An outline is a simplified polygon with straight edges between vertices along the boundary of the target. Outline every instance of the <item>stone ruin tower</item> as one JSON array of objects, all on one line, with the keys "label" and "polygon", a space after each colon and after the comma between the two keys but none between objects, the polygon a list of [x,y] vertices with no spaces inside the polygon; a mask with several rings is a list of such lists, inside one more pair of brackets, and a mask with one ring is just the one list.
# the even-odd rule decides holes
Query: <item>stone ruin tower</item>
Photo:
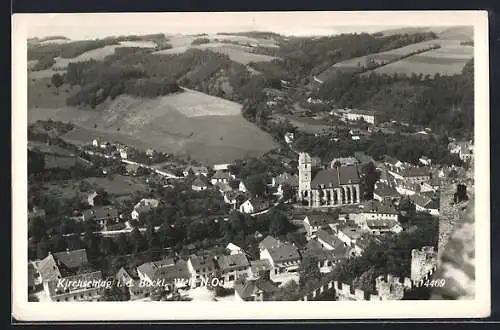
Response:
[{"label": "stone ruin tower", "polygon": [[310,200],[311,184],[312,160],[308,153],[299,153],[298,166],[299,175],[298,200],[305,200],[303,199]]},{"label": "stone ruin tower", "polygon": [[413,249],[411,252],[411,279],[413,283],[422,281],[428,278],[434,272],[437,267],[437,251],[431,246],[425,246],[420,249],[422,250]]},{"label": "stone ruin tower", "polygon": [[386,276],[388,277],[380,276],[376,279],[375,285],[377,293],[381,300],[399,300],[403,299],[404,293],[410,288],[405,284],[401,283],[399,277],[395,277],[390,274]]}]

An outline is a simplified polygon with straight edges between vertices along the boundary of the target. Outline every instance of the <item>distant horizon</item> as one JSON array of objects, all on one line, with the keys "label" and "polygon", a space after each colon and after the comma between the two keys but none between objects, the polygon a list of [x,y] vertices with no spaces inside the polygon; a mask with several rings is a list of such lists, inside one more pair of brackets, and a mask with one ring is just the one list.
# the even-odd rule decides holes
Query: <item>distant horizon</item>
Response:
[{"label": "distant horizon", "polygon": [[[404,19],[396,13],[376,13],[360,14],[344,12],[224,12],[199,13],[193,12],[171,13],[124,13],[62,14],[23,14],[29,16],[30,25],[26,32],[28,38],[42,38],[60,35],[72,40],[95,39],[121,35],[140,35],[162,33],[167,35],[176,34],[190,35],[197,34],[237,33],[250,31],[271,32],[286,36],[307,37],[335,35],[346,33],[374,33],[386,30],[409,28],[448,27],[462,25],[463,21],[445,21],[439,16],[434,17],[426,12],[424,16],[413,14]],[[385,24],[391,21],[391,25]]]}]

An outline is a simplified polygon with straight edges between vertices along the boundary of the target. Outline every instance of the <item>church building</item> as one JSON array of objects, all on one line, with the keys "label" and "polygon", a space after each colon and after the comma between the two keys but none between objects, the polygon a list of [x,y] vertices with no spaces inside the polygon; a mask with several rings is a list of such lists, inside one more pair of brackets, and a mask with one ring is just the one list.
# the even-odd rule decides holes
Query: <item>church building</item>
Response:
[{"label": "church building", "polygon": [[298,200],[310,207],[331,207],[356,204],[360,203],[360,177],[357,165],[337,166],[332,164],[330,168],[320,170],[313,178],[311,177],[312,169],[312,160],[309,154],[305,153],[300,153],[298,163],[299,177]]}]

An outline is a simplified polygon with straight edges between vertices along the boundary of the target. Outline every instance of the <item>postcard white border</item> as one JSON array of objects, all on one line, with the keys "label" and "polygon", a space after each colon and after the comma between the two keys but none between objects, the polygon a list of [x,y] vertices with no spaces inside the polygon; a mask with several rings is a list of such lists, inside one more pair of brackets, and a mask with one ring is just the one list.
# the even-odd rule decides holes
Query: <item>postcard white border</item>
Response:
[{"label": "postcard white border", "polygon": [[[394,12],[318,12],[317,15],[331,15],[332,25],[356,26],[371,25],[386,26],[388,21],[394,26],[441,26],[474,25],[475,103],[475,178],[476,296],[474,300],[443,301],[437,300],[416,301],[292,302],[229,303],[223,302],[168,302],[80,302],[60,303],[28,302],[26,257],[27,253],[27,148],[27,49],[26,42],[28,28],[70,20],[74,22],[83,19],[88,24],[127,22],[138,20],[139,24],[164,15],[190,15],[174,13],[52,14],[15,14],[12,18],[12,70],[13,92],[12,127],[13,209],[12,230],[13,244],[12,305],[13,315],[17,320],[40,321],[165,320],[224,320],[267,319],[348,319],[401,318],[466,318],[487,317],[490,313],[490,242],[489,93],[488,13],[484,11],[448,11]],[[239,15],[271,15],[274,21],[287,20],[297,21],[305,12],[253,13],[195,13],[197,18],[204,17],[200,22],[209,22],[215,15],[233,15],[236,20]]]}]

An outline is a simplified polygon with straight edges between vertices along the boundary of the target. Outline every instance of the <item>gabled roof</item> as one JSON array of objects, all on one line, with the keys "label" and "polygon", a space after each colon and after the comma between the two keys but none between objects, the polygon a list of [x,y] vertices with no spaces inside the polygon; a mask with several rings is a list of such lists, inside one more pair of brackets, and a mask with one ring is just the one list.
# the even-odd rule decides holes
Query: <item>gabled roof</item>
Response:
[{"label": "gabled roof", "polygon": [[340,166],[353,165],[357,164],[360,162],[354,157],[337,157],[339,158],[334,158],[331,162],[331,166],[332,168],[335,167],[335,163],[339,162],[342,165]]},{"label": "gabled roof", "polygon": [[259,248],[262,249],[268,249],[279,245],[282,244],[279,240],[269,235],[263,239],[259,244]]},{"label": "gabled roof", "polygon": [[352,109],[347,113],[361,115],[371,116],[375,116],[375,111],[364,110],[356,109]]},{"label": "gabled roof", "polygon": [[366,220],[366,222],[367,226],[371,229],[391,229],[400,224],[399,222],[395,220],[385,219],[368,219],[370,220]]},{"label": "gabled roof", "polygon": [[383,162],[388,164],[395,165],[399,162],[400,162],[399,160],[395,158],[388,155],[384,155],[383,160]]},{"label": "gabled roof", "polygon": [[229,183],[219,182],[215,185],[220,189],[218,190],[225,193],[226,192],[233,191],[233,189]]},{"label": "gabled roof", "polygon": [[41,276],[43,280],[43,281],[47,281],[62,277],[62,276],[52,255],[49,255],[38,263],[37,267]]},{"label": "gabled roof", "polygon": [[332,250],[331,250],[335,255],[339,257],[343,257],[348,253],[348,249],[340,239],[331,233],[327,231],[323,230],[320,230],[315,234],[317,238],[322,240],[324,242],[329,245],[334,249]]},{"label": "gabled roof", "polygon": [[85,249],[80,249],[78,250],[73,250],[61,252],[53,253],[52,255],[56,261],[61,263],[65,266],[69,268],[77,268],[88,264],[87,254]]},{"label": "gabled roof", "polygon": [[369,200],[363,204],[362,212],[365,213],[387,214],[399,214],[399,213],[396,209],[392,203],[386,202],[382,202],[375,200]]},{"label": "gabled roof", "polygon": [[281,244],[281,245],[269,248],[268,251],[274,263],[287,263],[285,262],[300,260],[300,255],[297,248],[293,245],[286,243]]},{"label": "gabled roof", "polygon": [[229,172],[225,171],[217,170],[212,177],[212,179],[230,179],[231,177]]},{"label": "gabled roof", "polygon": [[121,267],[115,276],[116,279],[122,283],[127,283],[131,281],[133,281],[133,279],[129,273],[122,267]]},{"label": "gabled roof", "polygon": [[192,173],[208,173],[208,168],[204,166],[187,166],[184,170],[184,171],[189,172],[190,170],[194,172]]},{"label": "gabled roof", "polygon": [[190,274],[187,265],[186,261],[181,260],[177,263],[173,265],[170,264],[165,261],[151,262],[143,264],[137,268],[140,272],[147,275],[150,279],[154,280],[158,279],[162,279],[166,281],[171,281],[177,279],[186,279],[190,278]]},{"label": "gabled roof", "polygon": [[415,194],[408,197],[412,200],[416,205],[426,208],[431,209],[438,209],[439,207],[439,203],[438,201],[434,201],[431,197],[418,193]]},{"label": "gabled roof", "polygon": [[249,299],[258,292],[262,292],[268,294],[273,293],[279,291],[278,287],[276,287],[272,281],[263,279],[258,279],[256,280],[248,280],[243,283],[235,283],[234,288],[240,297],[245,300]]},{"label": "gabled roof", "polygon": [[316,187],[320,185],[324,185],[328,187],[336,188],[342,185],[351,184],[356,184],[360,183],[360,178],[357,166],[353,165],[348,166],[344,166],[333,168],[324,169],[317,173],[313,180],[311,182],[311,187]]},{"label": "gabled roof", "polygon": [[243,267],[249,267],[249,262],[245,254],[241,253],[237,254],[229,255],[226,255],[222,256],[216,260],[221,271],[228,271],[236,269]]},{"label": "gabled roof", "polygon": [[215,267],[215,262],[213,258],[204,257],[200,256],[191,256],[190,259],[189,259],[192,265],[196,272],[197,271],[201,270],[204,268],[209,268],[214,269]]}]

